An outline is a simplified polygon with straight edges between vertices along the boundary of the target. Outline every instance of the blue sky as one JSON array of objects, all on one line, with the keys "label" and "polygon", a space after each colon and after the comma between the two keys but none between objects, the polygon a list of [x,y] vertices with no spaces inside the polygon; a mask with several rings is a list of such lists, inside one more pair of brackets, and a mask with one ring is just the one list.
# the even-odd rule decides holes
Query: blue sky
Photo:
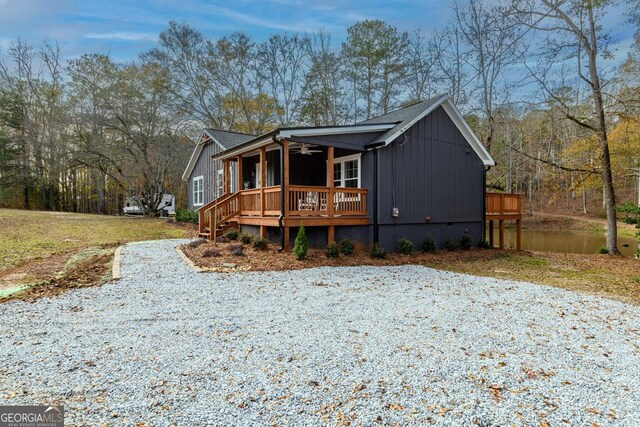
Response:
[{"label": "blue sky", "polygon": [[[18,37],[35,44],[45,39],[59,41],[64,58],[72,58],[88,52],[108,53],[116,60],[134,59],[137,54],[155,45],[157,37],[171,19],[188,23],[212,39],[238,30],[246,32],[259,42],[272,33],[286,31],[313,32],[323,28],[331,33],[336,46],[342,41],[349,26],[360,20],[369,19],[382,19],[404,30],[411,30],[419,25],[428,31],[442,26],[452,15],[451,2],[444,0],[267,0],[260,1],[240,0],[217,1],[191,0],[171,1],[167,0],[0,0],[0,48],[5,51],[10,41]],[[618,6],[608,14],[605,25],[612,33],[612,39],[618,43],[617,56],[619,60],[625,56],[632,39],[632,28],[624,24],[624,10]]]}]

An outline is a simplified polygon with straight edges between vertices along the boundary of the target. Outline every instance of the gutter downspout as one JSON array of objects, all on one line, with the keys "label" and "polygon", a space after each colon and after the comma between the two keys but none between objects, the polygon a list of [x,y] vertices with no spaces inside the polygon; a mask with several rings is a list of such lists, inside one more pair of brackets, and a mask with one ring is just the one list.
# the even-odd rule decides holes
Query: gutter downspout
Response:
[{"label": "gutter downspout", "polygon": [[483,241],[486,241],[486,195],[487,173],[491,168],[491,166],[485,166],[483,169],[483,187],[482,210],[482,231],[481,235]]},{"label": "gutter downspout", "polygon": [[280,247],[276,251],[277,254],[283,251],[285,246],[285,239],[284,226],[283,222],[285,213],[285,192],[284,161],[284,144],[274,136],[272,138],[274,143],[280,146],[280,162],[281,198],[281,211],[278,220],[278,224],[280,231]]},{"label": "gutter downspout", "polygon": [[373,204],[373,215],[374,229],[373,231],[374,235],[373,237],[374,243],[379,243],[379,235],[378,212],[378,148],[373,149],[374,169],[374,181]]}]

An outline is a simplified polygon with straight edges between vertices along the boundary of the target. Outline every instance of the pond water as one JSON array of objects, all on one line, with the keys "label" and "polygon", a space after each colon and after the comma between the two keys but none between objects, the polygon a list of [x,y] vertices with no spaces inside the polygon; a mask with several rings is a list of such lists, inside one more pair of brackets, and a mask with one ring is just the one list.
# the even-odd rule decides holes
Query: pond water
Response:
[{"label": "pond water", "polygon": [[[551,230],[522,230],[522,249],[526,250],[567,253],[593,254],[598,252],[599,248],[605,246],[605,236],[594,233],[575,231]],[[635,252],[637,243],[635,239],[626,237],[618,237],[618,248],[625,256],[633,256]],[[505,228],[505,248],[515,248],[516,240],[516,230],[512,228]],[[497,248],[499,240],[499,231],[497,225],[494,228],[494,244]]]}]

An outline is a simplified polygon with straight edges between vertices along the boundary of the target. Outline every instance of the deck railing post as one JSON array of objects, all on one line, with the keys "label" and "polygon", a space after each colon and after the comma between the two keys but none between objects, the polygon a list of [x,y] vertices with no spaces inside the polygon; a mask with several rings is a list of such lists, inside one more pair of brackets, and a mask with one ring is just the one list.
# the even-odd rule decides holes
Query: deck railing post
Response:
[{"label": "deck railing post", "polygon": [[[326,176],[327,182],[326,184],[328,188],[326,204],[328,217],[331,218],[334,216],[335,199],[333,169],[334,171],[334,147],[331,146],[327,148],[327,172]],[[327,243],[329,244],[335,242],[335,226],[330,224],[328,228]]]},{"label": "deck railing post", "polygon": [[242,200],[241,193],[243,189],[243,178],[242,161],[242,157],[240,154],[237,158],[238,165],[237,169],[238,173],[238,210],[239,214],[241,214],[242,206]]},{"label": "deck railing post", "polygon": [[216,236],[215,220],[214,217],[214,209],[211,209],[208,211],[209,215],[209,225],[210,231],[209,236],[209,240],[215,240]]},{"label": "deck railing post", "polygon": [[260,153],[260,216],[264,218],[265,208],[265,196],[264,189],[266,181],[266,146],[262,146]]}]

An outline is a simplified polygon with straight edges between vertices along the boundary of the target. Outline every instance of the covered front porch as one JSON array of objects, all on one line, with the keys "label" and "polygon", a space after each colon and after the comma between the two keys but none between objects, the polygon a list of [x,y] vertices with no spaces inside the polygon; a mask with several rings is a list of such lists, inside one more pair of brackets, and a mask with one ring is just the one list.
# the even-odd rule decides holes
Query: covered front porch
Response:
[{"label": "covered front porch", "polygon": [[259,226],[261,237],[267,237],[267,227],[279,227],[283,234],[284,249],[288,249],[290,228],[302,225],[306,227],[322,226],[327,228],[327,242],[334,241],[335,226],[369,225],[367,206],[367,189],[361,187],[361,160],[359,151],[338,147],[284,140],[272,141],[236,154],[235,156],[222,159],[222,196],[199,209],[199,232],[202,237],[213,239],[225,232],[227,228],[245,225]]}]

